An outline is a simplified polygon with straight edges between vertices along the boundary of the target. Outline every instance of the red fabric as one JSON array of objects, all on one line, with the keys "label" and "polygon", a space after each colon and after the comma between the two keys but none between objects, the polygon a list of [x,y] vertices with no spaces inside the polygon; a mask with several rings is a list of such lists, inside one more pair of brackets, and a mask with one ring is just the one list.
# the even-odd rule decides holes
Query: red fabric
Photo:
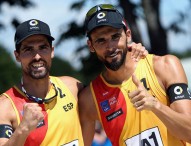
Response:
[{"label": "red fabric", "polygon": [[[46,134],[48,127],[48,122],[47,118],[48,119],[46,111],[45,112],[44,106],[45,105],[41,104],[42,109],[45,119],[44,117],[44,121],[45,125],[41,126],[42,127],[37,128],[31,132],[27,138],[26,143],[25,141],[25,146],[39,146],[42,142]],[[23,105],[26,103],[31,102],[27,99],[21,94],[13,87],[14,88],[11,88],[7,91],[6,92],[7,95],[11,98],[14,103],[15,107],[16,107],[19,114],[20,120],[20,121],[22,120],[23,112]]]},{"label": "red fabric", "polygon": [[[92,83],[92,87],[93,87],[100,113],[103,126],[105,131],[107,135],[111,141],[113,146],[118,146],[119,144],[119,139],[125,123],[126,115],[127,111],[125,99],[124,95],[118,87],[110,87],[106,86],[100,77],[99,75]],[[116,111],[120,111],[119,110],[123,112],[122,114],[108,121],[107,117],[113,115]],[[103,101],[104,103],[108,103],[108,110],[104,111],[103,105]]]}]

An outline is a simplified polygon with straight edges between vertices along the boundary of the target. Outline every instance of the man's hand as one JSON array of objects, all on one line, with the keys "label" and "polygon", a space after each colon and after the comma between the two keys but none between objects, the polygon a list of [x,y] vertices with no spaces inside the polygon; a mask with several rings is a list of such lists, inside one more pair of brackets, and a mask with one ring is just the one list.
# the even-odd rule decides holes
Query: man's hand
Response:
[{"label": "man's hand", "polygon": [[132,80],[136,86],[137,88],[137,90],[135,90],[129,93],[128,94],[129,97],[131,102],[137,110],[138,111],[147,110],[151,110],[157,106],[158,100],[149,94],[142,84],[133,73],[132,78]]},{"label": "man's hand", "polygon": [[127,44],[127,46],[128,48],[131,53],[131,58],[135,60],[135,61],[139,61],[141,59],[145,58],[148,53],[148,52],[145,48],[141,43],[135,44],[137,43],[131,42],[133,43]]},{"label": "man's hand", "polygon": [[42,112],[42,108],[36,103],[26,103],[23,107],[23,117],[21,122],[19,126],[24,132],[30,132],[35,129],[40,121],[43,120],[44,116]]}]

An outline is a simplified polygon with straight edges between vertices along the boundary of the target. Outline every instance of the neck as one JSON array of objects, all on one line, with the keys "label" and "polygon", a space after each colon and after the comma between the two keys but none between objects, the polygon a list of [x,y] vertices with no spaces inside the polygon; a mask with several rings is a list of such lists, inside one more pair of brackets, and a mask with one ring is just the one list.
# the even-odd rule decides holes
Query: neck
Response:
[{"label": "neck", "polygon": [[27,94],[37,97],[42,98],[42,99],[45,98],[51,86],[51,82],[50,82],[49,78],[41,79],[34,79],[36,80],[32,79],[32,80],[27,78],[26,80],[26,78],[22,78],[21,81],[21,89],[24,88]]},{"label": "neck", "polygon": [[110,84],[115,84],[113,85],[120,84],[121,84],[126,81],[131,77],[135,70],[137,65],[137,62],[135,62],[132,60],[128,61],[128,62],[126,61],[117,71],[113,71],[106,68],[106,69],[102,74],[105,80]]}]

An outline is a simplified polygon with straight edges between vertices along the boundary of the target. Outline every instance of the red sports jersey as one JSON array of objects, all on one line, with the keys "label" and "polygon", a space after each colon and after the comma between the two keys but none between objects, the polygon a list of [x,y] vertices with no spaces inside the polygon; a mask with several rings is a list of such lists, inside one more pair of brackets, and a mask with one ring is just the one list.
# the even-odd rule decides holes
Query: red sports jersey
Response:
[{"label": "red sports jersey", "polygon": [[[58,89],[58,95],[53,101],[48,104],[40,104],[41,107],[45,118],[40,122],[35,130],[31,132],[27,139],[25,143],[25,146],[84,146],[83,142],[82,133],[79,120],[78,109],[78,105],[76,100],[70,91],[66,86],[60,79],[55,77],[51,77],[51,82],[53,82]],[[19,124],[22,119],[23,111],[23,105],[28,102],[30,102],[25,96],[17,87],[13,87],[3,94],[9,98],[12,104],[16,114],[18,123]],[[52,87],[46,97],[47,98],[48,98],[55,94],[55,91]]]},{"label": "red sports jersey", "polygon": [[[168,131],[166,127],[156,115],[150,111],[146,110],[139,112],[134,108],[128,96],[128,92],[135,90],[136,88],[131,78],[119,85],[112,85],[107,83],[104,79],[102,75],[101,75],[91,82],[91,89],[96,106],[100,120],[102,124],[107,135],[111,141],[114,146],[185,146],[184,142],[172,136]],[[153,68],[153,55],[147,55],[146,59],[141,59],[138,63],[135,73],[136,77],[142,82],[144,86],[148,91],[151,94],[164,104],[169,106],[169,100],[164,90],[160,86],[159,84]]]}]

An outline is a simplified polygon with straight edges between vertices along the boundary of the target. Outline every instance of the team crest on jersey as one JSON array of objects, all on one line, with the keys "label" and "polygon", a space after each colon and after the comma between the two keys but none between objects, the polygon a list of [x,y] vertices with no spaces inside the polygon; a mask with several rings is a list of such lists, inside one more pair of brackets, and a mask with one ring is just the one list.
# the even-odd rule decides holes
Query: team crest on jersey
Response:
[{"label": "team crest on jersey", "polygon": [[100,103],[101,107],[101,109],[105,112],[106,112],[115,107],[118,102],[115,96],[113,96],[113,97]]},{"label": "team crest on jersey", "polygon": [[102,104],[100,104],[103,111],[106,112],[111,109],[109,103],[109,101],[107,100],[104,101],[100,103]]},{"label": "team crest on jersey", "polygon": [[109,99],[109,104],[111,108],[115,107],[115,106],[118,102],[115,96]]}]

